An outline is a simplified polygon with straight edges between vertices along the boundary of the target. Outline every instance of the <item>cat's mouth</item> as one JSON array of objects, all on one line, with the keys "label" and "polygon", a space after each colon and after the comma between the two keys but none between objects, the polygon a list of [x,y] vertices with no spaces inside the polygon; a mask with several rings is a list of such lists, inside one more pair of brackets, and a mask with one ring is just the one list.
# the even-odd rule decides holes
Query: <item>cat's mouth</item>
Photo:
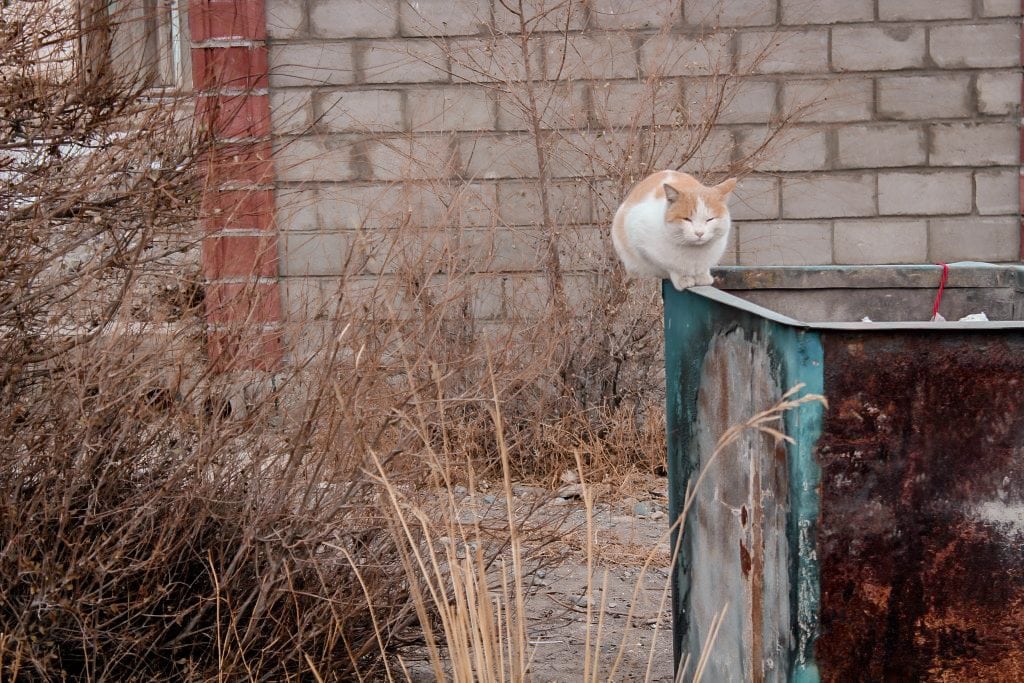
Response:
[{"label": "cat's mouth", "polygon": [[714,239],[715,234],[711,233],[708,233],[700,237],[691,235],[682,235],[676,240],[681,244],[689,246],[700,246],[708,243]]}]

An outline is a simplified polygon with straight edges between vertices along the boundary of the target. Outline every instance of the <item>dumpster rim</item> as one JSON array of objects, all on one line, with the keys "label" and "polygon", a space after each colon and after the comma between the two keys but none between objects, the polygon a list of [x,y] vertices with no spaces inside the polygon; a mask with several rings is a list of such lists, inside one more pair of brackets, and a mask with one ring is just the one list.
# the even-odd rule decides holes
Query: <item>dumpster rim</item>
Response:
[{"label": "dumpster rim", "polygon": [[804,329],[822,330],[871,331],[916,330],[945,331],[969,331],[973,330],[986,331],[1006,329],[1024,330],[1024,321],[944,321],[940,322],[922,321],[858,322],[818,322],[797,320],[756,304],[712,286],[701,286],[688,289],[693,293],[721,304],[735,308],[781,324]]},{"label": "dumpster rim", "polygon": [[[788,289],[903,289],[932,288],[938,285],[942,272],[941,264],[900,264],[852,265],[822,264],[810,265],[722,266],[712,269],[717,281],[729,290]],[[1024,292],[1024,266],[1018,263],[1003,264],[975,261],[961,261],[947,264],[950,271],[946,288],[976,288],[1005,287]]]}]

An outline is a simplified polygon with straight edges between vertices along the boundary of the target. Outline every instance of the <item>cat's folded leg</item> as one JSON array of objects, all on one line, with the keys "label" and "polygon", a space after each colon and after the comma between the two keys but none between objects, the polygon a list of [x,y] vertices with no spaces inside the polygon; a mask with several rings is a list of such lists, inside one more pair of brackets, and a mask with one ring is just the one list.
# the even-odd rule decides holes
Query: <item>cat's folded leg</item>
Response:
[{"label": "cat's folded leg", "polygon": [[702,273],[698,274],[694,277],[695,285],[698,286],[708,286],[714,284],[714,279],[709,270]]},{"label": "cat's folded leg", "polygon": [[670,278],[675,289],[679,291],[695,286],[696,282],[695,278],[689,275],[685,275],[675,272],[670,272]]}]

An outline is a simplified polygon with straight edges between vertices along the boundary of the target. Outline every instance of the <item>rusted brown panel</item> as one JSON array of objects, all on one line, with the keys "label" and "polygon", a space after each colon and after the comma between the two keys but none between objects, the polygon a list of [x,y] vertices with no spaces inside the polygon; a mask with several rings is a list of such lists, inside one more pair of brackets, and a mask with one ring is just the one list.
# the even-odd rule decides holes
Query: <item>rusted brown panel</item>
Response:
[{"label": "rusted brown panel", "polygon": [[1019,333],[823,333],[826,393],[831,402],[818,452],[822,470],[821,513],[818,542],[821,576],[821,632],[815,650],[823,681],[1024,681],[1024,388],[1024,337]]}]

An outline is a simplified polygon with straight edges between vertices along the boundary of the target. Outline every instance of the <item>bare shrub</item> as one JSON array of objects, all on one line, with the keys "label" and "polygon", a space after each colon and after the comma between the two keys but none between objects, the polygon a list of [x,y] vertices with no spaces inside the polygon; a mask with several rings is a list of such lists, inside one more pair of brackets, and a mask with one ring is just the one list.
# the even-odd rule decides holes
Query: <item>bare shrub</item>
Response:
[{"label": "bare shrub", "polygon": [[401,560],[374,492],[361,470],[363,457],[378,441],[369,424],[344,423],[365,437],[354,441],[339,436],[342,395],[358,401],[359,388],[339,382],[305,383],[301,419],[281,419],[296,372],[257,376],[259,392],[237,390],[253,377],[213,374],[205,356],[204,285],[198,271],[199,220],[209,139],[192,118],[189,101],[147,89],[148,79],[79,61],[79,49],[126,27],[117,15],[80,24],[71,4],[15,3],[17,12],[0,14],[0,401],[0,675],[9,680],[164,680],[340,678],[373,671],[416,615],[407,605],[408,581],[394,570]]}]

